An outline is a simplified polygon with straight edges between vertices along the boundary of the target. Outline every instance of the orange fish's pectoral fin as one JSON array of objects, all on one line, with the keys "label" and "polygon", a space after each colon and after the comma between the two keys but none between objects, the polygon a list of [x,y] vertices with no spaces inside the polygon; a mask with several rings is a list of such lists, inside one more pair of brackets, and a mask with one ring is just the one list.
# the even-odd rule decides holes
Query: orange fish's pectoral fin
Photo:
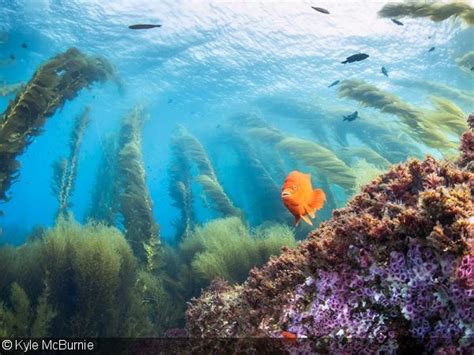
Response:
[{"label": "orange fish's pectoral fin", "polygon": [[301,219],[304,221],[308,224],[312,226],[313,224],[311,220],[308,216],[309,215],[303,215],[302,214]]},{"label": "orange fish's pectoral fin", "polygon": [[323,207],[326,197],[324,191],[320,189],[314,189],[313,192],[312,197],[309,203],[309,206],[313,211],[321,209]]}]

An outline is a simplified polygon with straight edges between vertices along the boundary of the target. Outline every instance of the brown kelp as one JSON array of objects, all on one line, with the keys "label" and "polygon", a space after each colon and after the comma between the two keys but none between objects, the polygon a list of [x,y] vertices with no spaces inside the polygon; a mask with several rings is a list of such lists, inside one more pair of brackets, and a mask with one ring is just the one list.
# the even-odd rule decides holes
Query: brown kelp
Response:
[{"label": "brown kelp", "polygon": [[[258,152],[255,145],[241,134],[240,131],[236,131],[236,127],[230,127],[221,131],[222,136],[220,142],[234,151],[239,162],[239,186],[242,192],[245,191],[253,205],[258,207],[252,209],[248,215],[250,219],[250,213],[260,224],[264,221],[284,221],[288,216],[287,212],[281,202],[280,193],[280,185],[281,181],[276,182],[274,178],[265,165],[262,157],[264,156]],[[284,175],[279,178],[283,181]]]},{"label": "brown kelp", "polygon": [[218,277],[232,283],[243,281],[252,267],[259,266],[266,262],[271,256],[279,255],[283,246],[290,247],[296,247],[296,242],[292,229],[280,224],[265,224],[251,230],[236,216],[211,221],[202,226],[196,226],[182,241],[179,246],[180,263],[181,271],[179,278],[185,292],[190,294],[186,295],[186,300],[193,296],[197,296],[203,287],[207,287],[214,278]]},{"label": "brown kelp", "polygon": [[471,129],[461,137],[461,156],[458,162],[438,161],[429,156],[422,161],[413,159],[395,166],[362,189],[344,208],[334,211],[332,219],[324,223],[293,250],[285,250],[262,267],[253,269],[244,284],[232,286],[221,281],[215,282],[199,298],[192,300],[187,311],[187,331],[191,337],[282,337],[283,330],[291,332],[308,341],[296,343],[297,351],[306,353],[319,352],[357,353],[385,351],[389,353],[414,352],[424,349],[431,352],[466,351],[474,346],[470,326],[474,319],[472,308],[473,267],[472,224],[469,220],[474,212],[472,183],[474,179],[472,168],[474,115],[469,118]]},{"label": "brown kelp", "polygon": [[[404,78],[402,79],[392,79],[391,82],[398,85],[409,88],[417,88],[425,92],[429,92],[433,94],[440,95],[454,101],[467,105],[474,105],[474,92],[469,90],[463,90],[441,83],[430,81],[425,81],[413,79]],[[473,55],[473,67],[474,65],[474,53]]]},{"label": "brown kelp", "polygon": [[349,167],[330,150],[316,143],[294,137],[284,135],[284,134],[272,127],[262,127],[260,128],[252,128],[248,129],[248,134],[253,137],[261,140],[270,144],[274,144],[278,149],[285,152],[297,161],[301,161],[309,167],[313,168],[325,175],[330,182],[337,184],[350,191],[354,185],[354,177],[351,172]]},{"label": "brown kelp", "polygon": [[146,185],[144,164],[142,154],[142,130],[145,118],[142,108],[137,106],[123,118],[118,136],[118,151],[116,176],[117,182],[117,187],[116,192],[119,202],[119,210],[123,218],[123,222],[125,229],[126,238],[130,243],[135,254],[142,263],[149,264],[149,257],[156,252],[151,247],[158,247],[159,237],[159,231],[152,212],[153,207],[150,195]]},{"label": "brown kelp", "polygon": [[433,112],[416,108],[404,102],[395,96],[361,80],[352,79],[342,81],[339,87],[339,96],[356,100],[367,106],[379,109],[383,112],[392,114],[397,116],[407,129],[407,133],[413,134],[428,146],[446,152],[455,148],[455,143],[451,142],[445,134],[430,120],[430,116]]},{"label": "brown kelp", "polygon": [[86,107],[82,113],[76,117],[75,123],[73,129],[70,139],[69,146],[69,155],[67,159],[62,158],[54,164],[54,176],[52,188],[53,192],[57,197],[59,203],[58,216],[67,215],[67,211],[70,206],[70,200],[74,187],[77,174],[80,146],[86,129],[90,121],[90,108]]},{"label": "brown kelp", "polygon": [[468,25],[474,25],[474,9],[467,3],[457,1],[450,3],[443,4],[431,3],[417,3],[413,2],[405,3],[394,3],[386,4],[378,13],[379,17],[390,18],[408,17],[417,18],[428,18],[434,22],[441,22],[453,16],[461,18]]},{"label": "brown kelp", "polygon": [[193,199],[191,186],[192,182],[191,164],[181,145],[182,132],[182,128],[178,128],[171,138],[171,150],[172,160],[169,169],[169,174],[170,180],[168,189],[170,196],[173,200],[173,205],[180,210],[180,217],[174,224],[177,230],[176,231],[175,241],[178,242],[192,230],[195,218],[193,208]]},{"label": "brown kelp", "polygon": [[340,149],[339,155],[348,165],[352,165],[350,163],[351,158],[356,157],[365,159],[368,162],[372,164],[382,168],[386,168],[391,165],[389,161],[376,152],[370,148],[361,146],[357,147],[351,147],[345,147]]},{"label": "brown kelp", "polygon": [[195,179],[202,187],[205,194],[212,202],[212,207],[216,210],[223,216],[237,216],[242,217],[242,212],[234,206],[232,202],[223,189],[219,182],[213,179],[207,175],[198,175]]},{"label": "brown kelp", "polygon": [[6,96],[19,93],[19,92],[23,91],[25,87],[25,83],[21,82],[20,83],[12,84],[9,85],[5,84],[1,86],[0,87],[0,96]]},{"label": "brown kelp", "polygon": [[456,60],[457,65],[464,71],[471,74],[474,74],[473,67],[474,69],[474,51],[470,51],[465,54],[457,59]]},{"label": "brown kelp", "polygon": [[211,161],[208,157],[205,149],[198,139],[189,133],[184,127],[180,127],[177,135],[175,144],[179,146],[183,151],[187,159],[196,165],[200,175],[195,178],[195,181],[199,183],[202,186],[204,193],[212,203],[211,207],[225,217],[236,216],[243,217],[241,210],[235,207],[233,203],[224,190],[218,179]]},{"label": "brown kelp", "polygon": [[117,159],[118,158],[116,137],[114,135],[106,137],[102,145],[101,157],[96,175],[94,187],[92,191],[91,204],[87,213],[86,220],[93,220],[104,224],[108,226],[114,226],[118,212],[118,197],[116,193]]},{"label": "brown kelp", "polygon": [[8,199],[6,192],[19,174],[20,163],[16,159],[26,148],[31,142],[34,136],[39,135],[46,120],[54,114],[57,108],[63,106],[66,101],[74,98],[82,88],[90,86],[94,81],[104,81],[113,76],[113,68],[105,59],[97,57],[91,57],[83,54],[74,47],[67,51],[49,60],[39,68],[26,86],[8,106],[0,121],[0,201]]},{"label": "brown kelp", "polygon": [[[160,280],[148,271],[141,269],[127,241],[118,229],[95,223],[89,223],[83,226],[72,220],[60,217],[53,228],[46,229],[43,236],[18,247],[0,247],[0,329],[0,335],[6,337],[120,337],[161,336],[166,329],[174,326],[178,316],[171,299],[160,284]],[[146,282],[151,278],[154,282]]]}]

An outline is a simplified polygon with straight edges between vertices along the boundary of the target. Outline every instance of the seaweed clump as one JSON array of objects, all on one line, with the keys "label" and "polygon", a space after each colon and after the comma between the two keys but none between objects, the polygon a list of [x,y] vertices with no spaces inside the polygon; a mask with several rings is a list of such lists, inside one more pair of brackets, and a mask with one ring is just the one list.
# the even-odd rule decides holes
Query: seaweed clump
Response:
[{"label": "seaweed clump", "polygon": [[54,114],[57,108],[62,107],[67,100],[72,100],[82,88],[90,86],[94,81],[104,81],[112,77],[114,73],[112,66],[103,58],[86,56],[74,47],[51,59],[40,67],[26,86],[9,105],[0,121],[0,201],[8,200],[6,193],[18,175],[20,164],[16,158],[23,153],[34,137],[40,134],[43,126],[48,118]]},{"label": "seaweed clump", "polygon": [[191,336],[204,337],[244,337],[259,336],[282,337],[282,331],[288,331],[312,341],[297,343],[302,347],[322,348],[332,351],[357,353],[384,350],[390,353],[428,349],[432,351],[459,351],[474,346],[469,327],[473,324],[472,297],[474,282],[474,260],[472,218],[474,214],[473,190],[473,114],[469,119],[470,130],[462,136],[461,155],[459,162],[437,161],[431,156],[422,161],[413,159],[395,166],[362,189],[344,208],[334,211],[332,219],[323,223],[294,249],[285,251],[259,269],[254,268],[243,285],[233,286],[219,282],[191,302],[187,311],[187,330]]},{"label": "seaweed clump", "polygon": [[[160,335],[169,327],[176,326],[173,322],[176,318],[170,298],[160,285],[160,281],[147,271],[142,269],[125,238],[118,229],[94,223],[81,226],[73,220],[60,217],[54,227],[45,231],[42,237],[18,247],[0,247],[0,257],[2,261],[0,268],[0,335],[7,337],[42,337],[47,336],[64,337],[124,337]],[[144,288],[144,282],[150,278],[154,279],[153,287]],[[156,313],[162,317],[153,317]],[[153,303],[145,300],[154,299]]]}]

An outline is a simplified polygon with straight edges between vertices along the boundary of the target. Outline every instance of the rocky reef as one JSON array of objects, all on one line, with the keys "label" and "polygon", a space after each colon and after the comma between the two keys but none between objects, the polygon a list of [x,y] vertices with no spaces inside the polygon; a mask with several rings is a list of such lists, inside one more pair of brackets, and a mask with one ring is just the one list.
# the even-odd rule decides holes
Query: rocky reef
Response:
[{"label": "rocky reef", "polygon": [[402,164],[392,166],[389,171],[368,184],[343,208],[334,211],[331,219],[323,223],[294,249],[287,249],[260,268],[254,268],[243,285],[232,286],[218,279],[198,298],[191,301],[187,311],[187,331],[191,337],[263,337],[281,338],[291,332],[298,338],[289,345],[299,345],[308,349],[349,353],[374,352],[383,349],[390,353],[424,349],[451,353],[474,346],[472,327],[474,316],[472,305],[474,298],[474,206],[472,197],[474,190],[474,114],[468,118],[469,129],[461,138],[460,157],[455,161],[438,161],[429,156],[421,161],[412,159]]}]

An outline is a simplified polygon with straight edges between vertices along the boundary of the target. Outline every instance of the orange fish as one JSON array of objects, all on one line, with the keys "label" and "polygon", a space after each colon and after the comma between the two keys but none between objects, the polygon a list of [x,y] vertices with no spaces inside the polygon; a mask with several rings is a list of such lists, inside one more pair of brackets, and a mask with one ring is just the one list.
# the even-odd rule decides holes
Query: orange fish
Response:
[{"label": "orange fish", "polygon": [[296,340],[297,339],[297,335],[294,333],[287,331],[283,331],[282,330],[281,335],[284,339],[292,340]]},{"label": "orange fish", "polygon": [[312,225],[311,219],[308,216],[315,219],[315,212],[322,208],[326,197],[324,192],[320,189],[313,189],[312,186],[310,174],[305,174],[298,171],[292,171],[286,178],[282,187],[281,197],[284,204],[295,217],[295,225],[298,225],[301,218],[310,225]]}]

